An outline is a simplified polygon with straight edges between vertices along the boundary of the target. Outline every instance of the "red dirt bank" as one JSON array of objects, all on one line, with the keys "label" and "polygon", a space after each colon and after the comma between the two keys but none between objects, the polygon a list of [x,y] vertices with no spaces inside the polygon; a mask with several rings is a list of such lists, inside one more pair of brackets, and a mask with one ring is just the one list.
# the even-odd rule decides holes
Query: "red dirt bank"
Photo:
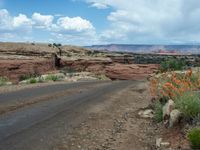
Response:
[{"label": "red dirt bank", "polygon": [[[136,64],[126,64],[114,63],[110,61],[106,60],[84,60],[80,59],[82,60],[77,60],[61,61],[62,67],[68,67],[73,69],[77,71],[89,71],[98,74],[103,74],[112,79],[129,80],[140,80],[145,78],[150,74],[154,72],[158,67],[158,65],[150,64],[146,65]],[[52,61],[47,59],[41,59],[37,60],[0,60],[0,76],[4,76],[8,77],[11,81],[16,82],[18,82],[20,77],[24,75],[31,74],[35,74],[39,75],[58,70],[53,66],[53,65]]]},{"label": "red dirt bank", "polygon": [[4,76],[9,78],[10,80],[14,82],[18,82],[20,77],[24,75],[33,74],[44,74],[50,71],[56,70],[55,69],[52,64],[51,61],[47,60],[0,60],[0,76]]}]

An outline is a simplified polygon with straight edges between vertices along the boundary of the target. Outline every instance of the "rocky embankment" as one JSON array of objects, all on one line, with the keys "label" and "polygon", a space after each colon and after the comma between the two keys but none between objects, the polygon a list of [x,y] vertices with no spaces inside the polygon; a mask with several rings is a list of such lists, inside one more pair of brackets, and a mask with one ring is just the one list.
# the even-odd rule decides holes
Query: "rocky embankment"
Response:
[{"label": "rocky embankment", "polygon": [[0,76],[6,77],[10,80],[15,83],[19,81],[23,76],[30,75],[39,75],[44,74],[50,71],[55,71],[56,69],[52,66],[52,62],[48,60],[0,60]]},{"label": "rocky embankment", "polygon": [[59,67],[55,67],[54,61],[51,57],[52,54],[59,54],[59,50],[55,47],[51,47],[47,45],[41,44],[27,44],[17,43],[19,44],[11,43],[0,43],[0,76],[4,76],[9,78],[13,82],[17,83],[23,76],[30,75],[40,75],[55,71],[64,70],[70,71],[72,70],[77,72],[86,71],[94,73],[98,75],[104,75],[113,80],[140,80],[145,79],[148,75],[153,73],[158,67],[158,65],[152,64],[126,64],[118,62],[113,61],[113,60],[102,53],[96,54],[91,52],[86,49],[70,46],[65,46],[61,47],[62,51],[61,61]]},{"label": "rocky embankment", "polygon": [[10,80],[14,82],[18,82],[24,75],[40,75],[45,74],[51,72],[57,71],[60,69],[66,69],[64,68],[70,69],[77,72],[86,71],[94,73],[98,75],[102,74],[113,80],[140,80],[144,79],[149,75],[153,73],[158,67],[158,65],[150,64],[151,65],[129,64],[112,63],[111,61],[103,60],[83,60],[67,61],[67,60],[62,62],[61,68],[55,68],[53,65],[51,60],[43,59],[45,60],[0,60],[0,76],[4,76],[9,78]]}]

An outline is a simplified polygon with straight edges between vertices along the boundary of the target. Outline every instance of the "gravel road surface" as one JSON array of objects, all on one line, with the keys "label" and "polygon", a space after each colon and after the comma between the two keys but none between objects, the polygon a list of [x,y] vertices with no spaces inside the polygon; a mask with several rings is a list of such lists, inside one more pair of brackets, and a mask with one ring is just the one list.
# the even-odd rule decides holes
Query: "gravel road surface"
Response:
[{"label": "gravel road surface", "polygon": [[[73,149],[72,147],[66,147],[59,143],[65,139],[69,140],[73,132],[77,131],[76,129],[91,116],[91,111],[93,108],[96,113],[101,113],[105,107],[106,108],[112,105],[111,97],[131,87],[136,87],[139,83],[135,81],[117,81],[113,82],[109,81],[103,82],[98,82],[85,82],[65,84],[59,84],[20,90],[18,91],[0,94],[0,149],[5,150],[38,150],[61,149]],[[122,100],[126,99],[126,95],[122,97],[118,97]],[[75,149],[82,148],[78,145]],[[89,146],[84,149],[90,149]]]}]

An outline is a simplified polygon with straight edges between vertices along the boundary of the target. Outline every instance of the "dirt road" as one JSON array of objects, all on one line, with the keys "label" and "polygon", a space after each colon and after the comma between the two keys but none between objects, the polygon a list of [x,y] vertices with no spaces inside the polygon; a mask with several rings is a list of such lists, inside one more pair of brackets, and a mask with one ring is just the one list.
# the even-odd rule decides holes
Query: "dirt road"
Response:
[{"label": "dirt road", "polygon": [[143,108],[148,106],[149,102],[149,95],[146,84],[145,82],[127,81],[118,81],[114,82],[86,82],[66,84],[62,84],[50,85],[42,87],[21,90],[9,93],[0,94],[0,149],[7,150],[61,150],[80,149],[84,150],[91,149],[99,149],[134,150],[153,149],[155,139],[154,134],[154,128],[150,120],[142,119],[138,117],[138,111]]}]

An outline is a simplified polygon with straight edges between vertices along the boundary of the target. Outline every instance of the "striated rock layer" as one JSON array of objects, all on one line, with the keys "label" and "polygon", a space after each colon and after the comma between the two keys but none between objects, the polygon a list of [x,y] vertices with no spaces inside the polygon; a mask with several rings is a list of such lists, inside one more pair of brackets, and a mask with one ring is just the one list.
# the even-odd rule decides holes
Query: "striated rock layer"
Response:
[{"label": "striated rock layer", "polygon": [[81,71],[87,71],[92,72],[96,74],[103,74],[110,78],[110,79],[117,80],[117,79],[122,80],[140,80],[145,79],[148,75],[153,73],[158,67],[158,65],[152,64],[145,65],[139,64],[125,64],[115,63],[109,60],[101,60],[96,59],[92,60],[86,60],[82,59],[76,60],[69,60],[61,61],[61,67],[59,68],[55,68],[51,59],[39,59],[37,60],[0,60],[0,76],[5,76],[7,77],[12,81],[16,83],[19,81],[22,76],[29,75],[40,75],[48,73],[48,72],[57,71],[61,69],[67,68],[76,71],[80,72]]},{"label": "striated rock layer", "polygon": [[142,80],[149,76],[151,74],[156,70],[158,69],[159,65],[153,64],[124,64],[116,63],[111,61],[95,60],[78,60],[76,61],[67,61],[63,62],[63,66],[67,66],[77,71],[89,71],[98,74],[103,74],[113,80]]},{"label": "striated rock layer", "polygon": [[4,76],[8,78],[13,82],[18,82],[20,78],[26,75],[41,75],[46,73],[50,71],[54,71],[55,69],[53,66],[51,61],[49,60],[0,60],[0,76]]},{"label": "striated rock layer", "polygon": [[146,65],[138,64],[111,64],[113,65],[106,66],[106,76],[107,76],[112,79],[129,80],[142,80],[149,76],[151,74],[156,70],[158,69],[158,65],[152,64],[144,64]]}]

